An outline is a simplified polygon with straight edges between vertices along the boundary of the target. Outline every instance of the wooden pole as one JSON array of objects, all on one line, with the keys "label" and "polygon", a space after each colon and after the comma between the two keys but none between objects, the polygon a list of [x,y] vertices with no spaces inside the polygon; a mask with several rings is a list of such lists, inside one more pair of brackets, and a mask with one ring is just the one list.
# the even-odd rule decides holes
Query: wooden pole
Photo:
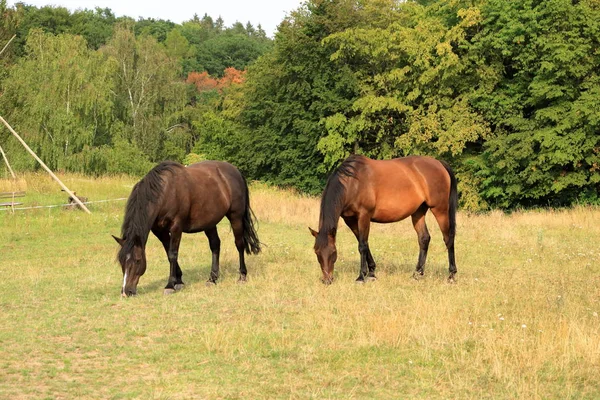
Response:
[{"label": "wooden pole", "polygon": [[0,116],[0,120],[9,130],[20,142],[26,149],[51,176],[75,201],[81,208],[89,214],[92,214],[85,205],[80,201],[78,197],[65,186],[60,180],[33,151],[5,120]]},{"label": "wooden pole", "polygon": [[6,156],[1,146],[0,147],[0,152],[11,174],[14,181],[16,178],[16,176],[10,165]]},{"label": "wooden pole", "polygon": [[11,37],[11,38],[7,43],[2,49],[1,51],[0,49],[0,55],[4,52],[9,45],[16,36],[16,34]]}]

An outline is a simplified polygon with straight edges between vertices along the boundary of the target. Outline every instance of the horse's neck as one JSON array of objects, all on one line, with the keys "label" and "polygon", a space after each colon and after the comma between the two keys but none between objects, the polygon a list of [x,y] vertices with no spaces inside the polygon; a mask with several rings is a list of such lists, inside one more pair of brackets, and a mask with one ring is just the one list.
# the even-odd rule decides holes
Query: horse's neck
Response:
[{"label": "horse's neck", "polygon": [[337,229],[338,223],[342,213],[344,207],[345,197],[345,193],[341,193],[337,195],[341,197],[336,199],[329,204],[324,208],[322,213],[320,217],[319,226],[319,231],[322,232],[328,232],[326,233],[334,232],[334,236]]},{"label": "horse's neck", "polygon": [[340,213],[331,214],[326,217],[321,219],[319,223],[319,231],[325,230],[325,231],[329,232],[334,229],[337,229],[338,223],[341,215],[341,211]]},{"label": "horse's neck", "polygon": [[128,238],[132,240],[136,237],[139,237],[141,241],[142,247],[145,248],[150,232],[155,221],[158,215],[156,206],[153,210],[148,212],[148,215],[143,222],[143,226],[141,221],[131,221],[132,225],[128,231],[123,234]]}]

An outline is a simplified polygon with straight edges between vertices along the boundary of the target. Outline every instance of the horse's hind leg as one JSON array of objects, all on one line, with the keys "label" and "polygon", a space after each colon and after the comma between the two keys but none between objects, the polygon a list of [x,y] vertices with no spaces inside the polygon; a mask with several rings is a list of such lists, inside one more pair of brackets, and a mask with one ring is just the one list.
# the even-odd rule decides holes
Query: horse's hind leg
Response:
[{"label": "horse's hind leg", "polygon": [[418,260],[413,277],[417,279],[424,275],[424,267],[426,262],[430,240],[430,235],[427,228],[425,218],[428,208],[426,204],[422,204],[416,212],[411,215],[414,228],[417,233],[418,237],[419,248],[420,248]]},{"label": "horse's hind leg", "polygon": [[217,280],[219,276],[219,268],[220,246],[221,242],[216,227],[206,230],[205,233],[209,241],[209,244],[212,255],[212,261],[210,277],[207,282],[207,285],[216,284]]},{"label": "horse's hind leg", "polygon": [[[368,267],[368,272],[366,277],[367,281],[373,281],[377,279],[375,273],[376,268],[376,264],[373,257],[367,242],[366,253],[366,259]],[[355,217],[342,217],[344,221],[354,234],[360,245],[359,231],[358,228],[358,219]]]},{"label": "horse's hind leg", "polygon": [[245,262],[245,253],[244,255],[245,246],[244,233],[243,220],[242,216],[236,217],[235,215],[231,215],[230,221],[235,241],[235,245],[238,251],[239,255],[239,274],[240,272],[239,281],[241,283],[246,282],[247,278],[247,270]]},{"label": "horse's hind leg", "polygon": [[[171,236],[168,231],[161,231],[153,230],[153,232],[157,238],[161,241],[168,258],[169,256],[169,252]],[[179,265],[177,260],[175,260],[175,279],[174,290],[180,290],[184,287],[184,283],[182,280],[182,271]]]},{"label": "horse's hind leg", "polygon": [[434,215],[442,232],[448,253],[449,267],[449,273],[448,282],[455,282],[455,274],[457,273],[457,269],[455,259],[454,243],[455,235],[450,233],[450,222],[447,208],[443,209],[437,208],[432,208],[432,212]]}]

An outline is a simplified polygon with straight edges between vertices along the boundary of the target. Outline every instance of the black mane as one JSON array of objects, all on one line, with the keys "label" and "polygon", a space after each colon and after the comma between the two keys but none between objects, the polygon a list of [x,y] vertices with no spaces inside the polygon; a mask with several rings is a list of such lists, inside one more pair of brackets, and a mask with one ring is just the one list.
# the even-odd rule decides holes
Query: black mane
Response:
[{"label": "black mane", "polygon": [[320,219],[319,234],[316,241],[316,247],[319,248],[326,246],[329,234],[335,236],[339,219],[344,205],[345,196],[345,188],[341,181],[342,177],[356,178],[356,173],[357,167],[363,165],[363,157],[358,155],[352,155],[342,162],[342,163],[329,177],[322,195],[320,210]]},{"label": "black mane", "polygon": [[183,168],[180,164],[170,161],[165,161],[155,167],[135,185],[131,193],[127,202],[124,219],[121,230],[121,236],[125,241],[118,254],[118,259],[123,263],[127,254],[130,254],[135,244],[142,245],[146,243],[152,223],[154,218],[149,211],[149,205],[158,203],[162,195],[164,188],[164,182],[163,175],[167,172],[172,173],[179,168]]}]

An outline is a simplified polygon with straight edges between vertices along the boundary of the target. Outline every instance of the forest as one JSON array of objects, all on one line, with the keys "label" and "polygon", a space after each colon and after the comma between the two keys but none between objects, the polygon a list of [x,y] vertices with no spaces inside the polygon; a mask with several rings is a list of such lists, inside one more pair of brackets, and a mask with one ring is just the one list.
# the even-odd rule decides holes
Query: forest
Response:
[{"label": "forest", "polygon": [[[230,160],[249,178],[315,195],[321,191],[328,174],[347,156],[356,153],[382,159],[421,154],[447,160],[457,172],[462,208],[472,211],[600,203],[600,2],[593,0],[309,0],[282,21],[272,39],[261,28],[239,22],[225,27],[222,19],[195,15],[181,25],[165,20],[117,18],[110,9],[70,11],[60,7],[34,7],[19,2],[12,8],[0,1],[0,113],[52,169],[95,175],[118,174],[144,175],[156,162],[168,159],[187,164],[206,159]],[[0,143],[17,172],[39,168],[4,127],[0,132]]]}]

